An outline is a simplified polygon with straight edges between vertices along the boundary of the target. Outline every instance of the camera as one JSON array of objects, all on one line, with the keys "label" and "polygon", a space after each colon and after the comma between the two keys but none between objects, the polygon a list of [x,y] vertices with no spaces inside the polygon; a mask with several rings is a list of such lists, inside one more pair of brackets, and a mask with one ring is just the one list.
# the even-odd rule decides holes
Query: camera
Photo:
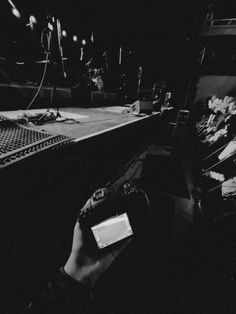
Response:
[{"label": "camera", "polygon": [[150,210],[150,206],[148,198],[145,192],[134,184],[130,182],[126,182],[117,190],[113,188],[102,188],[95,191],[80,211],[79,214],[78,220],[83,231],[85,241],[91,249],[104,249],[126,238],[137,235],[142,232],[143,226]]}]

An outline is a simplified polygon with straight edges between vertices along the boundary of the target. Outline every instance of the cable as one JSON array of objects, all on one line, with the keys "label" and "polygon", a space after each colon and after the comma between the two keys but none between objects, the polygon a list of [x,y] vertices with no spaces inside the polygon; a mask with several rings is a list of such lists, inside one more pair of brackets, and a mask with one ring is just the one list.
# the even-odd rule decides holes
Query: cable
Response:
[{"label": "cable", "polygon": [[[37,91],[33,98],[30,102],[26,109],[25,110],[24,114],[25,116],[27,112],[30,108],[34,102],[38,95],[42,87],[45,77],[49,60],[50,49],[51,41],[51,33],[50,33],[48,34],[47,35],[47,47],[46,56],[45,63],[46,61],[44,68],[42,78]],[[41,43],[42,41],[42,37],[44,33],[44,31],[42,31],[41,36]]]},{"label": "cable", "polygon": [[150,209],[151,209],[151,205],[150,200],[147,194],[144,190],[139,188],[139,190],[142,194],[143,193],[144,196]]}]

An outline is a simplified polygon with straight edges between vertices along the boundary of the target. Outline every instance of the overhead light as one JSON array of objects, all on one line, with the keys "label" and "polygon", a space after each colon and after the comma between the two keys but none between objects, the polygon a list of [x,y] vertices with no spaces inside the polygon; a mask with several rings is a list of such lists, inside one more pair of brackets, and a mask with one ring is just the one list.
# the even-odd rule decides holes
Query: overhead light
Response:
[{"label": "overhead light", "polygon": [[66,30],[62,30],[62,35],[63,37],[67,37],[67,33]]},{"label": "overhead light", "polygon": [[51,22],[48,22],[48,28],[51,32],[52,31],[54,30],[53,26]]},{"label": "overhead light", "polygon": [[86,45],[86,40],[84,39],[82,39],[82,45],[86,46],[84,45]]},{"label": "overhead light", "polygon": [[36,16],[31,15],[29,18],[29,23],[25,25],[27,26],[31,26],[30,27],[33,31],[34,25],[35,23],[36,25],[37,21],[35,17]]},{"label": "overhead light", "polygon": [[78,41],[78,38],[75,34],[73,37],[73,41],[76,42]]},{"label": "overhead light", "polygon": [[37,22],[36,18],[34,17],[36,16],[31,15],[29,18],[29,22],[32,24],[36,24]]},{"label": "overhead light", "polygon": [[15,6],[13,9],[12,7],[12,12],[15,17],[20,18],[21,18],[21,15],[19,11]]},{"label": "overhead light", "polygon": [[9,4],[14,8],[15,6],[11,0],[8,0]]},{"label": "overhead light", "polygon": [[19,11],[11,0],[8,0],[8,2],[11,6],[13,15],[18,18],[22,17],[21,16],[20,12]]}]

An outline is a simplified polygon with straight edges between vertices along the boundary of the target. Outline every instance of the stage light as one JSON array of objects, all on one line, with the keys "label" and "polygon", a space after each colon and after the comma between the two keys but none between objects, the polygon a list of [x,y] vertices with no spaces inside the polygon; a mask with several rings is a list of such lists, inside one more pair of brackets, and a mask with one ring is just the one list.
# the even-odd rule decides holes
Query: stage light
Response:
[{"label": "stage light", "polygon": [[14,8],[15,6],[11,0],[8,0],[9,4]]},{"label": "stage light", "polygon": [[82,39],[82,45],[86,46],[84,45],[86,45],[86,40],[84,39]]},{"label": "stage light", "polygon": [[48,29],[51,31],[55,30],[54,29],[52,23],[48,22]]},{"label": "stage light", "polygon": [[73,41],[76,42],[78,41],[78,38],[75,34],[73,37]]},{"label": "stage light", "polygon": [[20,12],[19,11],[15,6],[13,2],[10,0],[8,0],[8,2],[11,6],[12,8],[12,12],[15,17],[20,18],[21,16]]},{"label": "stage light", "polygon": [[16,8],[12,8],[12,12],[15,17],[20,18],[21,18],[21,15],[18,9]]},{"label": "stage light", "polygon": [[29,23],[25,25],[27,26],[30,26],[31,30],[33,30],[34,26],[35,23],[36,25],[37,21],[35,17],[36,16],[31,15],[29,18]]},{"label": "stage light", "polygon": [[62,30],[62,35],[63,37],[67,37],[67,32],[64,30]]},{"label": "stage light", "polygon": [[37,22],[36,18],[34,17],[36,16],[31,15],[29,18],[30,25],[31,24],[36,24]]}]

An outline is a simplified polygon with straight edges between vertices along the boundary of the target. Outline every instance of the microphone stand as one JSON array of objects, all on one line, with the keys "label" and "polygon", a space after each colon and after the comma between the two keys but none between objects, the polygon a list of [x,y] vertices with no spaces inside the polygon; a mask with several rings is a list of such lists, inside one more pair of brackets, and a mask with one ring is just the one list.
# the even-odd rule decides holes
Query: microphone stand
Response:
[{"label": "microphone stand", "polygon": [[140,66],[138,72],[138,79],[137,94],[137,99],[139,99],[140,94],[140,90],[142,75],[142,66]]},{"label": "microphone stand", "polygon": [[[54,104],[57,99],[56,95],[56,91],[59,80],[60,79],[61,79],[65,80],[67,76],[65,69],[63,55],[63,50],[61,44],[61,26],[60,22],[57,18],[54,22],[54,28],[51,32],[51,42],[52,40],[51,51],[52,58],[51,62],[53,67],[53,87],[51,95],[51,104],[52,108],[56,108],[56,114],[55,121],[58,122],[72,121],[76,123],[80,122],[72,118],[67,118],[62,116],[60,112],[59,107],[58,101],[57,100],[55,106]],[[53,33],[54,31],[54,35],[53,37]]]},{"label": "microphone stand", "polygon": [[107,51],[106,50],[103,54],[103,58],[104,56],[106,70],[108,71],[109,67],[107,55]]}]

